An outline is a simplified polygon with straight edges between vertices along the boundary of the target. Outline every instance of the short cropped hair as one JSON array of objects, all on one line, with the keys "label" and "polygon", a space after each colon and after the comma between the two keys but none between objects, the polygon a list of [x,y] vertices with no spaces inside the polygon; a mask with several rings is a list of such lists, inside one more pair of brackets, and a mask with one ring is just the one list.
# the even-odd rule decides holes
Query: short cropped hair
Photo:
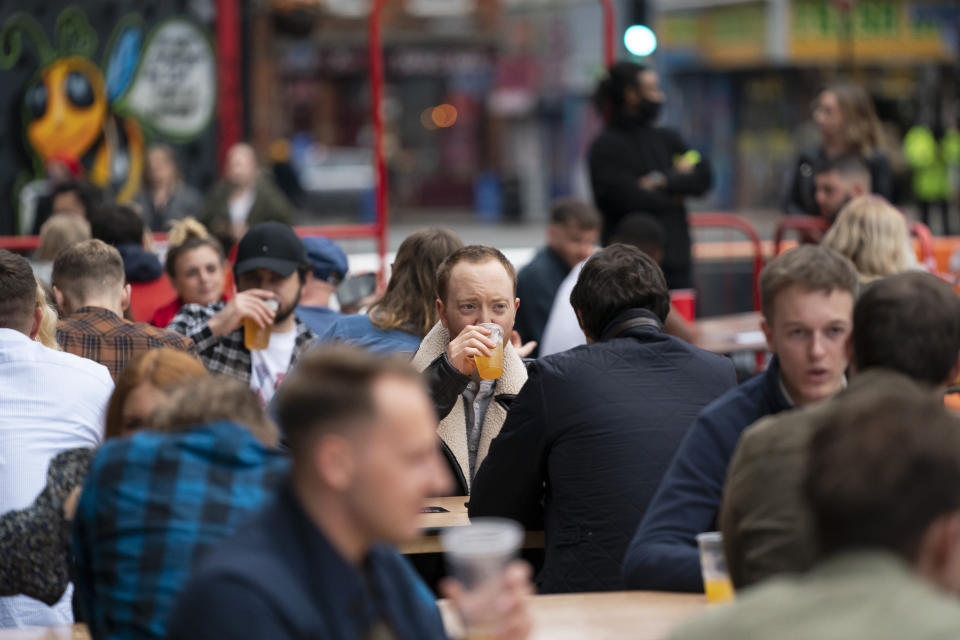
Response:
[{"label": "short cropped hair", "polygon": [[316,436],[347,430],[357,423],[373,419],[377,411],[372,391],[375,381],[386,376],[399,377],[423,386],[422,378],[411,366],[407,358],[372,353],[354,346],[342,344],[329,344],[309,351],[286,378],[277,393],[275,402],[276,414],[286,441],[295,457],[306,450],[309,441]]},{"label": "short cropped hair", "polygon": [[664,251],[666,234],[662,224],[655,218],[649,214],[637,213],[632,213],[623,218],[616,226],[610,238],[610,244],[619,243],[635,246],[649,255],[653,255]]},{"label": "short cropped hair", "polygon": [[37,307],[37,280],[28,261],[24,258],[7,250],[0,249],[0,327],[13,329],[27,334],[32,326],[34,312]]},{"label": "short cropped hair", "polygon": [[560,225],[569,225],[585,231],[600,229],[601,221],[600,215],[595,207],[582,200],[574,198],[562,198],[556,200],[551,207],[550,218],[551,224]]},{"label": "short cropped hair", "polygon": [[815,170],[815,175],[830,173],[836,173],[843,178],[847,180],[860,181],[864,186],[868,193],[872,188],[872,180],[869,168],[865,161],[861,157],[851,154],[845,154],[832,158],[825,159],[817,163]]},{"label": "short cropped hair", "polygon": [[585,334],[595,340],[602,340],[604,328],[620,314],[630,309],[646,309],[652,312],[663,322],[666,318],[670,305],[670,296],[664,276],[660,268],[650,256],[636,247],[622,244],[613,244],[591,256],[584,265],[570,296],[571,305],[579,313]]},{"label": "short cropped hair", "polygon": [[437,298],[446,303],[450,276],[454,267],[461,262],[468,262],[474,264],[479,264],[494,260],[500,262],[506,271],[513,284],[513,293],[516,297],[517,281],[516,270],[509,260],[496,248],[480,245],[468,245],[457,250],[444,259],[437,271]]},{"label": "short cropped hair", "polygon": [[857,272],[850,260],[833,250],[822,246],[810,245],[802,245],[785,252],[772,260],[762,269],[759,280],[762,312],[768,322],[772,322],[775,299],[784,290],[795,285],[807,291],[817,291],[829,294],[836,290],[848,292],[856,300],[859,284]]},{"label": "short cropped hair", "polygon": [[863,291],[854,308],[852,341],[856,368],[883,367],[896,370],[918,381],[931,385],[940,385],[945,383],[960,354],[960,298],[950,285],[929,273],[913,271],[878,280]]},{"label": "short cropped hair", "polygon": [[858,394],[839,397],[812,437],[803,491],[811,508],[820,548],[826,555],[853,549],[885,549],[909,560],[914,560],[924,533],[935,520],[960,508],[960,419],[949,414],[938,394],[924,393],[908,380],[883,380]]},{"label": "short cropped hair", "polygon": [[170,401],[154,412],[149,425],[156,430],[171,433],[187,431],[200,426],[225,421],[244,426],[267,447],[276,447],[279,443],[279,430],[266,414],[257,396],[248,385],[234,378],[214,375],[196,378],[177,386],[170,395]]},{"label": "short cropped hair", "polygon": [[98,239],[91,239],[76,244],[64,250],[54,262],[52,274],[52,284],[64,294],[74,308],[82,306],[84,300],[94,293],[124,284],[125,280],[123,260],[118,250]]},{"label": "short cropped hair", "polygon": [[91,224],[92,236],[114,246],[129,244],[142,245],[144,238],[144,225],[140,216],[130,206],[115,204],[107,204],[96,209],[92,214],[88,215]]}]

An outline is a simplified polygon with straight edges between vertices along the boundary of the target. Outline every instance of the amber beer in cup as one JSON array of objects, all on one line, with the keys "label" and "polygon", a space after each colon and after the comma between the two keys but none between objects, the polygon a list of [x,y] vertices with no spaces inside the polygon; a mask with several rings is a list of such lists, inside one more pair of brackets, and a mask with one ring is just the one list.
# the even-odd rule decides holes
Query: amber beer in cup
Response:
[{"label": "amber beer in cup", "polygon": [[718,532],[706,532],[696,536],[700,554],[702,576],[705,588],[705,593],[709,603],[725,603],[734,600],[734,591],[727,567],[722,540],[722,534]]},{"label": "amber beer in cup", "polygon": [[[249,350],[262,350],[268,348],[272,326],[260,327],[251,317],[245,317],[243,321],[244,337],[244,345]],[[279,308],[279,303],[273,299],[264,301],[275,314]]]},{"label": "amber beer in cup", "polygon": [[490,330],[489,338],[497,344],[490,356],[474,356],[475,364],[477,368],[478,374],[482,379],[489,380],[495,380],[502,376],[503,372],[503,330],[501,326],[494,323],[482,323],[477,326]]}]

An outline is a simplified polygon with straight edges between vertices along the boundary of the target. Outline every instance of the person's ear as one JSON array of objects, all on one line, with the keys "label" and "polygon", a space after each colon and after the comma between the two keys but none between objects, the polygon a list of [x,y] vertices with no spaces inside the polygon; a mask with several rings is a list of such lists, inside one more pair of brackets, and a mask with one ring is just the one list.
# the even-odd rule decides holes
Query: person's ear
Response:
[{"label": "person's ear", "polygon": [[439,297],[436,301],[436,305],[438,316],[442,326],[447,329],[449,329],[445,316],[445,306],[443,301]]},{"label": "person's ear", "polygon": [[337,491],[343,491],[349,488],[352,484],[356,467],[352,445],[347,438],[336,434],[327,434],[319,437],[314,446],[314,469],[326,485]]},{"label": "person's ear", "polygon": [[585,329],[581,311],[575,308],[575,312],[579,327],[583,333],[588,344],[595,342],[586,329]]},{"label": "person's ear", "polygon": [[955,511],[935,519],[923,534],[916,556],[917,571],[929,581],[948,593],[955,594],[960,590],[960,512]]},{"label": "person's ear", "polygon": [[121,297],[121,307],[125,312],[129,307],[131,302],[132,286],[128,283],[123,286]]},{"label": "person's ear", "polygon": [[67,309],[65,297],[62,291],[60,290],[54,285],[52,289],[54,296],[55,301],[57,306],[61,311],[66,312]]},{"label": "person's ear", "polygon": [[32,322],[28,335],[31,340],[34,340],[37,336],[40,330],[43,316],[43,310],[38,304],[34,310]]},{"label": "person's ear", "polygon": [[773,328],[765,316],[761,316],[760,323],[760,328],[764,335],[768,350],[775,355],[777,353],[775,344]]},{"label": "person's ear", "polygon": [[515,313],[518,309],[520,304],[520,299],[518,298],[516,298],[514,303],[515,305],[515,310],[514,308]]}]

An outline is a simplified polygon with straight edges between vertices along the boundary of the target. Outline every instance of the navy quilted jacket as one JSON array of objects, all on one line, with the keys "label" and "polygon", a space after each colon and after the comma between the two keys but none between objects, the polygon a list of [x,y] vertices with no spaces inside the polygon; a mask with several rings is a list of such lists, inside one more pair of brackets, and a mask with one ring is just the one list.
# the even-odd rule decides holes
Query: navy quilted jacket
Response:
[{"label": "navy quilted jacket", "polygon": [[517,519],[533,530],[544,528],[546,536],[545,565],[537,580],[541,593],[614,590],[622,589],[621,565],[625,551],[674,453],[700,409],[735,385],[735,372],[730,360],[697,348],[664,333],[652,314],[645,310],[632,310],[612,321],[611,328],[633,318],[649,318],[655,322],[617,332],[602,341],[542,358],[530,367],[528,381],[514,401],[506,421],[475,478],[469,506],[470,516],[503,516]]}]

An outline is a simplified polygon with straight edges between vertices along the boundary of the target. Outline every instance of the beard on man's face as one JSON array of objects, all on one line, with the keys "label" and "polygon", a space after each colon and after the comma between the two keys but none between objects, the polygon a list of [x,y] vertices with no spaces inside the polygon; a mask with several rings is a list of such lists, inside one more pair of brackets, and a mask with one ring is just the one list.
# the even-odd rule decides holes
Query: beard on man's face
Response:
[{"label": "beard on man's face", "polygon": [[301,295],[301,289],[298,287],[295,299],[290,306],[282,306],[279,308],[275,317],[274,324],[279,324],[291,316],[294,312],[299,303]]}]

